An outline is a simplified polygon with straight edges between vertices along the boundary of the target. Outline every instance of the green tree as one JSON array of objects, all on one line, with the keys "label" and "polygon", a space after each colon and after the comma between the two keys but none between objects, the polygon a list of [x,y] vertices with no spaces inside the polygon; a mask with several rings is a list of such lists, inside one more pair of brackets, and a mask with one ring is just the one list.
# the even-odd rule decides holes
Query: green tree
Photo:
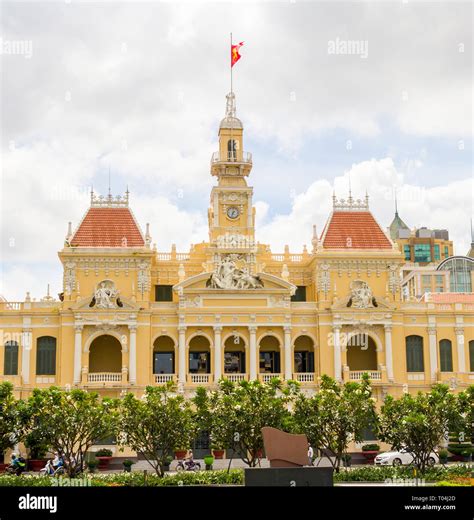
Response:
[{"label": "green tree", "polygon": [[115,402],[107,398],[102,399],[95,393],[91,393],[76,389],[67,392],[55,387],[51,387],[47,389],[34,389],[33,393],[26,403],[23,413],[23,427],[28,437],[40,438],[63,458],[67,474],[71,477],[82,471],[84,467],[84,456],[96,440],[104,437],[114,431],[114,424],[116,419]]},{"label": "green tree", "polygon": [[446,385],[437,385],[428,393],[420,392],[414,395],[408,393],[397,399],[392,396],[387,396],[381,409],[380,418],[380,436],[381,440],[391,444],[393,449],[398,450],[404,448],[413,454],[413,462],[420,472],[424,473],[429,461],[430,455],[435,448],[439,445],[445,434],[458,424],[459,418],[459,403],[457,397],[451,393]]},{"label": "green tree", "polygon": [[13,391],[13,385],[9,382],[0,383],[0,462],[3,462],[3,456],[5,451],[10,448],[13,448],[14,444],[19,440],[20,433],[19,414],[19,402],[14,398]]},{"label": "green tree", "polygon": [[176,388],[172,382],[165,385],[154,387],[148,386],[142,399],[137,399],[133,394],[129,393],[120,401],[118,427],[119,441],[122,446],[127,446],[142,454],[160,476],[164,476],[164,467],[176,448],[188,448],[196,432],[196,426],[190,401],[175,392]]},{"label": "green tree", "polygon": [[376,427],[377,419],[375,408],[375,401],[372,397],[372,391],[368,377],[365,373],[360,383],[352,382],[340,384],[333,379],[326,375],[322,376],[318,393],[310,397],[300,394],[296,400],[293,413],[293,428],[296,433],[305,433],[312,447],[324,451],[335,471],[339,472],[342,459],[347,450],[350,441],[362,441],[361,432],[366,427]]},{"label": "green tree", "polygon": [[457,413],[453,421],[452,432],[455,434],[456,438],[459,442],[474,443],[474,385],[470,385],[465,391],[460,392],[457,396]]},{"label": "green tree", "polygon": [[288,406],[293,397],[298,391],[298,385],[294,382],[283,383],[275,379],[265,384],[257,381],[233,383],[227,380],[221,380],[217,391],[208,391],[199,388],[194,399],[197,413],[205,425],[210,434],[211,444],[218,447],[233,448],[250,468],[256,466],[264,447],[261,431],[262,427],[267,426],[284,429],[291,416]]}]

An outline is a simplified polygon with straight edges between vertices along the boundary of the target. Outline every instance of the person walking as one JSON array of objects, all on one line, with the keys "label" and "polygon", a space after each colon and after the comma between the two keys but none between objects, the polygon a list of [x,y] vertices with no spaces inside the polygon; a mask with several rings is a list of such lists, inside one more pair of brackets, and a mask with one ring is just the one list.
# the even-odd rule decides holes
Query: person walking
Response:
[{"label": "person walking", "polygon": [[313,466],[313,461],[314,451],[311,445],[309,443],[308,446],[308,453],[307,451],[308,459],[308,464],[309,466]]}]

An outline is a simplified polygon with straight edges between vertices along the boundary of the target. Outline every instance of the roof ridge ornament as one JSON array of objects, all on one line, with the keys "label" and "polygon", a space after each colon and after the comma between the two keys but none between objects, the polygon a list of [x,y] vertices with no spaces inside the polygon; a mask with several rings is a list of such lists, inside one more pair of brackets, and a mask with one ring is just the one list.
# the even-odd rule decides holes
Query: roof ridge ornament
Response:
[{"label": "roof ridge ornament", "polygon": [[124,196],[120,195],[114,196],[109,192],[107,196],[99,195],[94,193],[93,189],[91,189],[91,202],[90,200],[91,207],[129,207],[129,193],[128,186]]},{"label": "roof ridge ornament", "polygon": [[236,110],[235,95],[232,91],[226,95],[226,110],[225,117],[229,117],[234,118],[236,117]]},{"label": "roof ridge ornament", "polygon": [[367,193],[363,199],[354,199],[350,192],[348,199],[338,199],[334,193],[333,196],[333,211],[369,211],[369,197]]}]

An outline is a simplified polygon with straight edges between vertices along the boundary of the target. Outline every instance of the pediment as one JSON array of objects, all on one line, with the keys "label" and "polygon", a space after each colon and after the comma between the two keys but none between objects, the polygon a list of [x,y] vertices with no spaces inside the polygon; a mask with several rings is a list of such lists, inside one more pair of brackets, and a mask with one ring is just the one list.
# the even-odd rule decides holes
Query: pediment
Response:
[{"label": "pediment", "polygon": [[260,283],[254,287],[241,288],[237,287],[227,288],[215,287],[211,287],[210,283],[213,273],[209,272],[205,272],[191,277],[173,286],[173,290],[179,294],[197,292],[215,294],[229,294],[244,293],[248,294],[277,293],[283,293],[289,295],[293,295],[296,290],[295,285],[279,277],[265,273],[258,273],[254,276]]},{"label": "pediment", "polygon": [[71,304],[70,307],[73,311],[81,310],[105,311],[105,312],[125,310],[138,310],[139,306],[134,302],[128,299],[120,298],[121,307],[115,304],[114,307],[103,309],[98,308],[95,306],[90,306],[92,300],[92,296],[81,299]]}]

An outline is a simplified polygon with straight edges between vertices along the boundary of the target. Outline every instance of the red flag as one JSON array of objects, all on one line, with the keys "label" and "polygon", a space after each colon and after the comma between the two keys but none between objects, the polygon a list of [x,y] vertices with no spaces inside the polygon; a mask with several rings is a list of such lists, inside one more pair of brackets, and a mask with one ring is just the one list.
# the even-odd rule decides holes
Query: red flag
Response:
[{"label": "red flag", "polygon": [[242,45],[243,47],[244,42],[240,42],[240,43],[235,45],[231,45],[231,68],[234,66],[241,57],[240,53],[239,55],[239,50]]}]

